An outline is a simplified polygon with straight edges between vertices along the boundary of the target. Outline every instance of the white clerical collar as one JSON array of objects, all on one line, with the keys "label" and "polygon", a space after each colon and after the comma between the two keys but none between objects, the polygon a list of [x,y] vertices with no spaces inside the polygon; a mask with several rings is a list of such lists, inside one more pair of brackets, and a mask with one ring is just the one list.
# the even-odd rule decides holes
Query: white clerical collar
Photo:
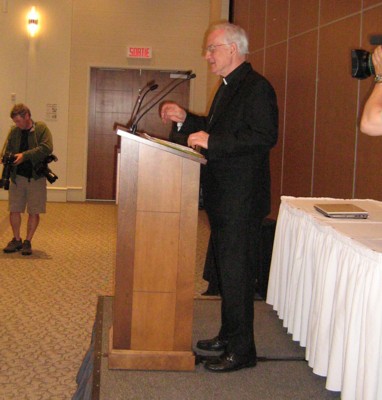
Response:
[{"label": "white clerical collar", "polygon": [[223,81],[226,86],[228,83],[224,77],[223,80]]}]

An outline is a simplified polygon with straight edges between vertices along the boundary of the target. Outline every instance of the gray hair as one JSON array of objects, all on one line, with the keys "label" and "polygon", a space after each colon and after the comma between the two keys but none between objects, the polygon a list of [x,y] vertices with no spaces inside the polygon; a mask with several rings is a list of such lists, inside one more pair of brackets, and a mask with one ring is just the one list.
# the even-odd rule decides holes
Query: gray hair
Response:
[{"label": "gray hair", "polygon": [[236,43],[238,50],[241,55],[249,54],[248,43],[248,38],[246,33],[243,28],[237,25],[227,22],[222,22],[224,23],[219,23],[212,26],[210,28],[208,31],[210,33],[217,30],[223,30],[225,39],[229,43]]}]

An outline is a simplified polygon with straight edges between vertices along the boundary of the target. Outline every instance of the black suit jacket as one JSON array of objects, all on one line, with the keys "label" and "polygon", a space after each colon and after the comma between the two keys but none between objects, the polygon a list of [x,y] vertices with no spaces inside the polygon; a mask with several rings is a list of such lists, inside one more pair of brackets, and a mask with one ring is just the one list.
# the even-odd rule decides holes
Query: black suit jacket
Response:
[{"label": "black suit jacket", "polygon": [[203,117],[188,113],[181,131],[188,133],[203,130],[209,133],[208,149],[204,153],[208,161],[206,166],[202,168],[202,181],[204,204],[212,223],[234,218],[238,220],[256,217],[264,217],[270,212],[270,176],[269,155],[270,149],[277,143],[278,129],[278,112],[276,95],[272,86],[265,78],[251,68],[250,63],[244,62],[226,78],[228,83],[211,120],[213,105],[208,116]]}]

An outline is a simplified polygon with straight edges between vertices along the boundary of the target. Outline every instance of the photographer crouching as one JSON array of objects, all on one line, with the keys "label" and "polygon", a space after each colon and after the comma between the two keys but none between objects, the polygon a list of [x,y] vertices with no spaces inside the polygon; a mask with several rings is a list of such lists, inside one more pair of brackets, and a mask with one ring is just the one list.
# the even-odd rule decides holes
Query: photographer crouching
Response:
[{"label": "photographer crouching", "polygon": [[[58,178],[46,167],[46,163],[57,159],[52,155],[53,143],[51,132],[44,122],[34,122],[31,118],[31,112],[25,104],[16,104],[11,111],[10,116],[15,125],[11,128],[3,148],[1,160],[3,167],[3,172],[0,186],[9,191],[9,202],[10,222],[13,233],[13,238],[3,250],[6,253],[12,253],[21,250],[22,255],[32,255],[31,241],[39,224],[40,214],[46,212],[47,191],[46,184],[46,178],[51,184]],[[25,212],[26,208],[28,215],[26,237],[23,242],[20,235],[21,221],[21,213]]]}]

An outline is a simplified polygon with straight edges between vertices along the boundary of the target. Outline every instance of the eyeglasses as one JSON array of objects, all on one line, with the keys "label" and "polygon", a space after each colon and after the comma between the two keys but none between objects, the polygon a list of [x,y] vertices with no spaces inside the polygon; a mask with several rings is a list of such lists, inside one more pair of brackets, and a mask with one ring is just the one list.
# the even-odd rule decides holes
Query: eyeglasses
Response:
[{"label": "eyeglasses", "polygon": [[206,53],[209,52],[212,54],[216,51],[216,48],[222,46],[229,45],[232,43],[222,43],[224,44],[220,44],[214,45],[212,44],[206,47],[205,50]]}]

